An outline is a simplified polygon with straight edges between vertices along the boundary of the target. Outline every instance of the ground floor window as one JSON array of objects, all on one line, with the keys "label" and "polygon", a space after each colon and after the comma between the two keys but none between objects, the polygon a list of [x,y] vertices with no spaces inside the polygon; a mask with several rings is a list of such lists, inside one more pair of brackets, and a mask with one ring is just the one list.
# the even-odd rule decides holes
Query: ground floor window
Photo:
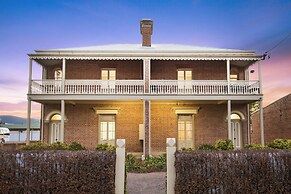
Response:
[{"label": "ground floor window", "polygon": [[99,142],[100,144],[104,144],[106,143],[110,145],[115,145],[115,115],[99,115]]},{"label": "ground floor window", "polygon": [[193,148],[193,115],[178,115],[178,149],[185,148]]}]

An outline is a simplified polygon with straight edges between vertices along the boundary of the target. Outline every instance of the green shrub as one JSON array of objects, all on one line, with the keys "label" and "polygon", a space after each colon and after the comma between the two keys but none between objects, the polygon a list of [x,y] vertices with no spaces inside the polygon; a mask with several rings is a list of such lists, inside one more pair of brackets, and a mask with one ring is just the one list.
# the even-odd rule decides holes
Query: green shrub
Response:
[{"label": "green shrub", "polygon": [[202,144],[198,146],[198,150],[216,150],[215,146],[211,144]]},{"label": "green shrub", "polygon": [[268,149],[268,147],[267,146],[263,146],[260,144],[247,144],[243,147],[246,149],[255,150]]},{"label": "green shrub", "polygon": [[42,142],[35,142],[37,143],[32,143],[28,145],[23,146],[19,149],[22,150],[48,150],[50,149],[50,145],[46,143]]},{"label": "green shrub", "polygon": [[84,150],[87,149],[80,144],[76,142],[72,142],[74,143],[67,145],[69,144],[58,142],[52,144],[48,144],[43,142],[38,142],[36,143],[32,143],[28,145],[23,146],[19,149],[22,150],[71,150],[75,151],[80,150]]},{"label": "green shrub", "polygon": [[133,154],[128,154],[126,157],[126,168],[127,172],[142,173],[155,172],[166,171],[166,154],[164,154],[157,156],[152,156],[146,157],[144,161],[141,160],[141,158],[138,158],[132,155]]},{"label": "green shrub", "polygon": [[110,145],[106,143],[104,144],[99,144],[96,146],[96,150],[105,151],[115,151],[116,150],[116,146]]},{"label": "green shrub", "polygon": [[217,140],[215,144],[215,148],[218,150],[233,150],[234,148],[232,141],[228,139],[227,140],[223,140],[219,139],[221,140]]},{"label": "green shrub", "polygon": [[142,161],[131,154],[127,154],[126,157],[126,163],[125,161],[126,167],[126,171],[129,172],[135,172],[139,173],[143,172],[141,162]]},{"label": "green shrub", "polygon": [[65,143],[57,142],[55,143],[54,143],[49,146],[51,150],[68,150],[68,145]]},{"label": "green shrub", "polygon": [[182,147],[181,150],[186,151],[190,151],[194,149],[192,148],[188,148]]},{"label": "green shrub", "polygon": [[143,160],[144,168],[145,166],[147,172],[153,172],[162,171],[166,171],[166,154],[162,154],[164,155],[154,156],[152,156],[146,157],[144,161]]},{"label": "green shrub", "polygon": [[291,139],[275,139],[274,141],[268,144],[268,147],[275,149],[291,149]]},{"label": "green shrub", "polygon": [[86,148],[77,142],[72,142],[68,147],[69,150],[77,151],[80,150],[86,150]]}]

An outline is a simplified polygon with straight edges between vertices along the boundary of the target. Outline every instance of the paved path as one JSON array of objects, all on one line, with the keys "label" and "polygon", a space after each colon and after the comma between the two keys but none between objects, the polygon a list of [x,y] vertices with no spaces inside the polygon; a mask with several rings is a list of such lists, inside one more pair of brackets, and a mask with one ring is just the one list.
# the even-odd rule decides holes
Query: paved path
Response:
[{"label": "paved path", "polygon": [[127,176],[127,193],[130,194],[165,194],[166,192],[166,173],[164,172],[154,172],[152,173],[139,174],[133,173],[128,173]]}]

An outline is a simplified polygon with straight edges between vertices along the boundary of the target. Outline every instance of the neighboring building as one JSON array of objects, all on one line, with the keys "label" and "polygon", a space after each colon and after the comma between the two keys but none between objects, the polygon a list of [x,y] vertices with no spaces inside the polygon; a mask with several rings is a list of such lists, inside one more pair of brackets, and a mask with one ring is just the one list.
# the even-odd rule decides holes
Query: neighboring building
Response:
[{"label": "neighboring building", "polygon": [[[278,138],[285,139],[291,139],[291,94],[289,94],[284,97],[276,101],[264,108],[264,120],[265,138],[265,142],[268,143]],[[254,143],[259,143],[261,142],[260,133],[260,125],[259,112],[257,112],[252,115],[252,125],[251,142]]]},{"label": "neighboring building", "polygon": [[[249,127],[248,104],[262,99],[261,86],[260,80],[249,80],[249,67],[260,61],[263,57],[258,55],[253,51],[222,49],[172,44],[151,44],[151,37],[153,30],[153,22],[149,20],[141,20],[140,27],[142,38],[142,44],[122,44],[86,47],[48,50],[36,50],[34,54],[29,54],[30,60],[28,103],[28,120],[29,120],[32,101],[42,104],[43,140],[50,143],[57,141],[70,143],[76,141],[90,148],[94,148],[97,144],[104,143],[114,144],[116,139],[126,139],[127,152],[143,152],[147,155],[153,152],[164,152],[166,147],[166,138],[176,137],[178,148],[187,147],[195,147],[200,144],[213,143],[218,139],[230,139],[234,141],[236,148],[240,148],[249,141]],[[35,60],[43,69],[42,80],[32,80],[32,64]],[[258,73],[260,79],[260,67]]]},{"label": "neighboring building", "polygon": [[[0,127],[5,127],[9,129],[10,131],[9,138],[7,142],[25,142],[27,133],[26,130],[26,124],[0,124]],[[30,127],[30,140],[33,141],[39,141],[40,139],[40,124],[38,123],[32,123]]]}]

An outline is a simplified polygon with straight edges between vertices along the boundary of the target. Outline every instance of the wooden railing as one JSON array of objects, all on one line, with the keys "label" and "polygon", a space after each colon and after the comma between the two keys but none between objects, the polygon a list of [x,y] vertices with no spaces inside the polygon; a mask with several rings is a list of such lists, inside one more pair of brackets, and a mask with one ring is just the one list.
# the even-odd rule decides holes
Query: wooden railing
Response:
[{"label": "wooden railing", "polygon": [[[31,94],[144,94],[144,80],[111,80],[107,81],[101,80],[65,80],[64,92],[62,86],[62,82],[58,80],[33,80],[31,87]],[[251,81],[245,80],[231,81],[228,88],[228,82],[225,80],[193,80],[189,81],[167,80],[151,80],[149,93],[153,95],[160,95],[158,94],[167,95],[175,94],[190,95],[196,94],[207,95],[216,95],[235,94],[239,95],[250,94],[260,94],[259,85],[259,81]]]}]

